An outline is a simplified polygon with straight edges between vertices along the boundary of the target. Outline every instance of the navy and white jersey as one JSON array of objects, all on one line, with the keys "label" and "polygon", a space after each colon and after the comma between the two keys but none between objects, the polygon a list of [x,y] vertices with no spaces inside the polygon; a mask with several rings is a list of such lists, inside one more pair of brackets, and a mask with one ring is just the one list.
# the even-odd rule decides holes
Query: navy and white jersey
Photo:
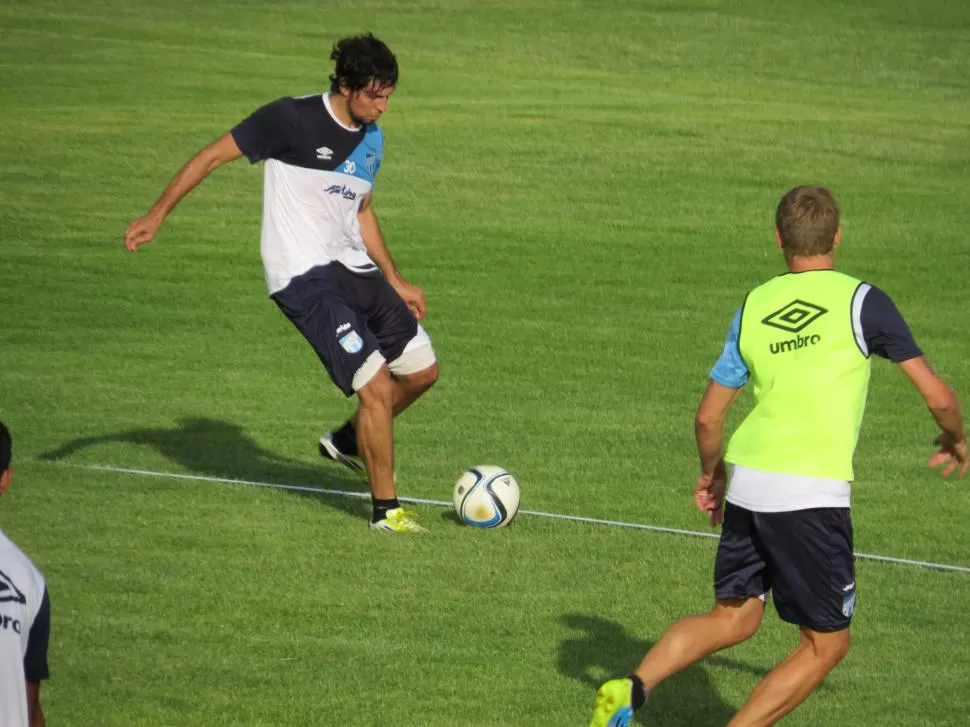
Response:
[{"label": "navy and white jersey", "polygon": [[4,533],[0,530],[0,725],[7,727],[28,727],[26,681],[37,683],[49,676],[47,658],[50,627],[50,605],[44,578],[30,560]]},{"label": "navy and white jersey", "polygon": [[[916,343],[908,326],[889,296],[878,288],[863,282],[859,287],[853,301],[852,323],[858,346],[867,357],[873,354],[897,363],[921,356],[922,352]],[[726,387],[741,388],[749,379],[749,369],[740,352],[739,339],[742,309],[739,308],[732,319],[721,356],[710,373],[710,378]]]},{"label": "navy and white jersey", "polygon": [[264,160],[264,187],[261,238],[261,254],[270,295],[285,288],[291,280],[315,267],[338,261],[352,271],[365,272],[377,269],[368,255],[361,236],[357,216],[363,197],[370,193],[383,156],[383,135],[376,123],[357,128],[345,127],[334,115],[327,94],[297,98],[285,97],[263,106],[233,128],[231,132],[236,143],[252,164]]}]

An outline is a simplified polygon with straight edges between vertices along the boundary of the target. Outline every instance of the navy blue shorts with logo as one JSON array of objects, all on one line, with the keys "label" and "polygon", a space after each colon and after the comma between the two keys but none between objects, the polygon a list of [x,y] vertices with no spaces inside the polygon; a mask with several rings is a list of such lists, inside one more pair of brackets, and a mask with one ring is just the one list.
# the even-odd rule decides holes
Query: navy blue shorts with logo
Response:
[{"label": "navy blue shorts with logo", "polygon": [[380,272],[354,273],[338,263],[316,267],[292,280],[287,287],[271,296],[283,312],[313,347],[335,384],[348,396],[354,395],[353,378],[372,352],[379,351],[388,362],[395,360],[417,333],[417,321],[405,303]]},{"label": "navy blue shorts with logo", "polygon": [[831,632],[847,628],[851,621],[856,595],[851,514],[849,508],[822,508],[785,512],[754,512],[726,502],[725,516],[715,563],[715,595],[717,599],[744,599],[771,591],[777,612],[783,620],[818,631]]}]

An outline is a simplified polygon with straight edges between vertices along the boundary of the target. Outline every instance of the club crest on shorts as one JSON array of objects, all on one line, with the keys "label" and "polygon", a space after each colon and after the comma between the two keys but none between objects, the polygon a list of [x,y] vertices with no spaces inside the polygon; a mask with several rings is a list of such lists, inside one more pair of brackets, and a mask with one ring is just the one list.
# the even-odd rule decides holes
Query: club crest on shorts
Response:
[{"label": "club crest on shorts", "polygon": [[856,601],[856,593],[853,592],[849,595],[844,596],[842,610],[843,616],[850,618],[853,613]]},{"label": "club crest on shorts", "polygon": [[350,332],[340,338],[339,342],[343,349],[349,353],[358,353],[363,347],[363,340],[355,330],[351,330]]}]

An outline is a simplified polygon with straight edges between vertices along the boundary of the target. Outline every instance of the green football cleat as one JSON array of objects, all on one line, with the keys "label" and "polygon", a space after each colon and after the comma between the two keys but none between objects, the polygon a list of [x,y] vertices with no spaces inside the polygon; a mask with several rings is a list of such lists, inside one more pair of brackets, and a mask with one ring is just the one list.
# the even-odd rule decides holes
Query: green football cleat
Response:
[{"label": "green football cleat", "polygon": [[428,530],[419,525],[413,518],[415,513],[403,509],[399,507],[387,511],[385,518],[369,524],[371,529],[397,533],[410,534],[416,534],[427,533]]},{"label": "green football cleat", "polygon": [[628,678],[609,680],[601,686],[597,693],[594,714],[589,727],[625,727],[632,722],[633,714],[633,709],[631,700],[632,680]]}]

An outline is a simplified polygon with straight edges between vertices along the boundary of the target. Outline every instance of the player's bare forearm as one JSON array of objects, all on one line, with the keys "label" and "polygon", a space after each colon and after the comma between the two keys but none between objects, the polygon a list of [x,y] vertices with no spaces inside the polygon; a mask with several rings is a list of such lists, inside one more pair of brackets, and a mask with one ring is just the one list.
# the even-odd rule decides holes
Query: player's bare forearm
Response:
[{"label": "player's bare forearm", "polygon": [[723,456],[723,436],[725,420],[730,409],[740,390],[724,386],[714,380],[710,381],[699,405],[695,418],[695,434],[701,465],[702,474],[713,475]]},{"label": "player's bare forearm", "polygon": [[225,163],[239,159],[242,154],[231,134],[227,134],[203,148],[190,159],[175,176],[145,217],[152,218],[160,224],[176,205],[214,170]]},{"label": "player's bare forearm", "polygon": [[924,356],[899,363],[900,368],[911,380],[922,396],[932,416],[942,431],[957,441],[966,440],[966,434],[961,404],[955,392],[935,371]]},{"label": "player's bare forearm", "polygon": [[402,277],[393,259],[387,246],[377,217],[371,204],[369,195],[364,201],[358,214],[358,220],[363,241],[368,254],[388,280],[395,281]]},{"label": "player's bare forearm", "polygon": [[941,430],[948,434],[956,441],[962,441],[967,439],[961,406],[959,400],[954,393],[953,398],[951,403],[935,408],[930,406],[930,411]]},{"label": "player's bare forearm", "polygon": [[695,419],[695,434],[702,473],[706,475],[713,475],[723,456],[723,421],[711,422]]},{"label": "player's bare forearm", "polygon": [[367,195],[362,201],[358,214],[358,221],[362,239],[369,255],[391,285],[419,321],[423,319],[426,311],[425,295],[421,288],[405,280],[395,264],[386,245],[377,217],[372,206],[371,195]]}]

